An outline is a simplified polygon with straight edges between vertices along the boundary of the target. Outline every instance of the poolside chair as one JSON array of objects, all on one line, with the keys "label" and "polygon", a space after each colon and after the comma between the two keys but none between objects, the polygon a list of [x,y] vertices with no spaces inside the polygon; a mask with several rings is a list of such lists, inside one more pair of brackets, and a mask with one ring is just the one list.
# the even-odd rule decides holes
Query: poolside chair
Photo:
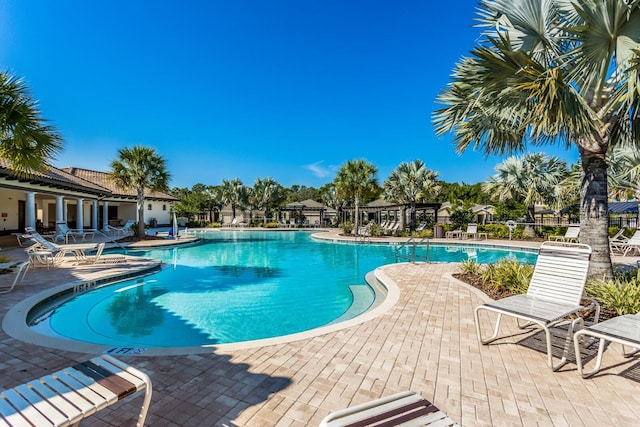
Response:
[{"label": "poolside chair", "polygon": [[549,236],[549,241],[574,242],[577,242],[580,230],[580,225],[569,225],[564,235],[560,236]]},{"label": "poolside chair", "polygon": [[143,426],[147,415],[152,393],[152,385],[149,377],[144,373],[108,355],[103,355],[70,367],[65,368],[24,384],[0,392],[0,424],[10,426],[63,426],[76,425],[83,419],[136,393],[144,391],[144,397],[140,412],[137,418],[137,426]]},{"label": "poolside chair", "polygon": [[37,251],[43,253],[49,251],[52,258],[52,264],[54,265],[63,261],[66,255],[70,253],[74,255],[78,261],[86,258],[86,251],[97,249],[98,244],[94,243],[87,243],[60,245],[46,240],[43,236],[36,232],[31,232],[32,238],[36,243],[31,247],[26,250],[32,252]]},{"label": "poolside chair", "polygon": [[616,253],[620,253],[624,256],[635,251],[636,253],[640,252],[640,230],[636,230],[633,236],[627,240],[619,239],[615,241],[610,239],[610,248],[612,252]]},{"label": "poolside chair", "polygon": [[30,265],[29,261],[20,263],[16,267],[17,269],[16,274],[12,283],[7,289],[0,290],[0,294],[7,293],[11,291],[18,285],[22,282],[28,270]]},{"label": "poolside chair", "polygon": [[[583,378],[587,378],[595,374],[600,370],[604,350],[606,342],[613,342],[621,344],[624,357],[631,357],[640,351],[640,313],[618,316],[582,329],[574,334],[574,346],[576,357],[578,372]],[[581,355],[580,344],[586,336],[599,339],[599,344],[595,367],[589,371],[584,371]],[[625,346],[631,347],[631,351],[626,351]]]},{"label": "poolside chair", "polygon": [[463,231],[460,229],[455,229],[457,230],[447,231],[445,234],[445,238],[461,238]]},{"label": "poolside chair", "polygon": [[66,223],[62,222],[58,222],[56,225],[57,235],[63,236],[65,243],[68,243],[69,237],[71,237],[75,243],[77,241],[76,237],[81,237],[83,242],[87,236],[94,237],[94,231],[89,231],[70,229]]},{"label": "poolside chair", "polygon": [[478,232],[478,227],[476,223],[470,223],[467,225],[467,229],[464,233],[463,231],[461,238],[464,239],[468,239],[472,237],[477,240],[481,239],[483,235],[486,241],[488,237],[488,233],[482,233]]},{"label": "poolside chair", "polygon": [[126,257],[118,255],[103,256],[103,252],[105,248],[106,243],[100,243],[97,247],[95,255],[90,256],[86,256],[82,259],[78,260],[78,264],[96,264],[100,263],[107,264],[113,264],[120,263],[126,261]]},{"label": "poolside chair", "polygon": [[397,426],[401,425],[414,426],[455,426],[459,425],[427,400],[417,393],[411,391],[407,391],[331,413],[321,421],[320,427],[373,426]]},{"label": "poolside chair", "polygon": [[121,236],[126,236],[130,234],[134,234],[131,228],[135,222],[135,220],[129,220],[121,227],[116,227],[108,225],[106,227],[107,232],[112,235]]},{"label": "poolside chair", "polygon": [[[485,345],[497,339],[502,315],[515,317],[521,329],[533,324],[543,329],[546,337],[547,363],[554,371],[565,365],[573,330],[577,324],[583,325],[583,319],[577,314],[595,308],[595,319],[597,323],[600,307],[594,299],[587,307],[581,305],[589,264],[591,249],[588,245],[574,243],[544,242],[540,248],[530,285],[526,294],[512,296],[476,307],[474,311],[477,335],[480,342]],[[553,364],[552,344],[550,328],[564,322],[568,322],[568,327],[563,354],[559,363]],[[482,310],[498,313],[493,335],[486,340],[482,335],[479,314]],[[566,320],[569,315],[577,315],[573,321]],[[525,324],[521,325],[519,320],[525,320]]]}]

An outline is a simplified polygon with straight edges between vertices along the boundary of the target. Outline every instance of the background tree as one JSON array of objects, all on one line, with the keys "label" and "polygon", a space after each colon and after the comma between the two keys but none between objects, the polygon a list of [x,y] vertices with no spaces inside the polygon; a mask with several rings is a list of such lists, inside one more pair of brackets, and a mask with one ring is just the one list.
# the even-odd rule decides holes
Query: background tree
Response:
[{"label": "background tree", "polygon": [[427,169],[425,163],[419,159],[412,162],[403,162],[394,170],[383,184],[383,192],[385,200],[396,203],[410,204],[410,230],[413,231],[416,227],[416,203],[424,201],[435,196],[439,192],[440,187],[436,179],[438,174],[431,170]]},{"label": "background tree", "polygon": [[240,179],[236,178],[232,180],[223,180],[222,185],[222,190],[221,195],[225,205],[230,203],[232,210],[232,218],[236,220],[236,209],[244,207],[246,203],[247,193],[245,187]]},{"label": "background tree", "polygon": [[462,152],[471,146],[488,154],[510,154],[524,149],[528,143],[538,145],[555,143],[567,147],[574,143],[580,154],[582,168],[580,216],[581,227],[580,240],[593,248],[589,275],[612,277],[612,268],[608,242],[607,167],[605,156],[611,145],[638,144],[640,124],[640,89],[638,44],[640,40],[640,2],[636,0],[483,0],[478,9],[478,24],[485,29],[481,41],[468,57],[463,57],[454,69],[453,80],[437,99],[445,106],[434,113],[434,122],[437,133],[453,132],[456,151]]},{"label": "background tree", "polygon": [[526,222],[531,224],[535,222],[535,204],[540,203],[551,205],[556,203],[557,188],[567,175],[567,167],[565,162],[556,157],[549,157],[543,153],[530,153],[523,156],[513,156],[508,158],[503,162],[495,167],[496,174],[488,179],[483,186],[483,190],[491,197],[503,202],[513,199],[523,202],[527,207]]},{"label": "background tree", "polygon": [[355,233],[358,234],[359,212],[359,207],[361,202],[365,196],[373,194],[376,190],[378,185],[376,176],[377,172],[377,168],[372,164],[362,159],[348,161],[338,170],[337,175],[334,181],[337,195],[340,198],[351,199],[355,210],[354,227]]},{"label": "background tree", "polygon": [[263,179],[256,179],[254,184],[253,191],[255,202],[257,208],[264,211],[264,216],[263,223],[266,224],[271,201],[276,194],[280,186],[273,178],[268,177]]},{"label": "background tree", "polygon": [[123,148],[118,151],[118,158],[111,162],[111,169],[110,176],[115,185],[120,188],[126,190],[134,190],[136,194],[137,209],[138,213],[137,236],[141,239],[145,234],[144,210],[145,194],[145,189],[152,191],[167,191],[170,175],[166,168],[166,160],[161,156],[152,148],[140,146],[135,146],[132,148]]},{"label": "background tree", "polygon": [[30,172],[46,170],[47,162],[62,150],[63,144],[55,128],[46,124],[46,120],[42,118],[36,101],[31,97],[27,88],[23,81],[5,72],[0,72],[0,157],[9,161],[9,167],[17,176],[28,176]]},{"label": "background tree", "polygon": [[608,157],[610,166],[609,171],[610,192],[611,196],[619,200],[624,201],[631,199],[635,199],[640,207],[640,150],[636,147],[628,146],[617,147],[609,153]]}]

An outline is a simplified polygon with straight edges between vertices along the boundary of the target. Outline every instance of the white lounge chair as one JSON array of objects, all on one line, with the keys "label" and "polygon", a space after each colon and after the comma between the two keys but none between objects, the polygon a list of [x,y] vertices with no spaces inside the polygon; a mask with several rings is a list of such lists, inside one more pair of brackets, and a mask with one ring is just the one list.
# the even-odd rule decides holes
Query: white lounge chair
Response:
[{"label": "white lounge chair", "polygon": [[613,253],[620,253],[624,256],[630,253],[636,252],[640,252],[640,230],[636,230],[636,231],[632,237],[626,240],[621,239],[615,240],[610,240],[610,248]]},{"label": "white lounge chair", "polygon": [[77,260],[82,260],[86,258],[86,251],[97,250],[98,244],[96,243],[85,243],[61,245],[46,240],[43,236],[36,232],[31,232],[32,239],[36,242],[33,246],[27,249],[27,252],[37,251],[42,253],[47,251],[51,253],[52,261],[54,265],[63,261],[66,255],[70,253],[74,254]]},{"label": "white lounge chair", "polygon": [[574,242],[577,242],[580,230],[580,225],[569,225],[564,235],[560,236],[549,236],[549,241]]},{"label": "white lounge chair", "polygon": [[76,237],[81,237],[83,242],[88,235],[90,238],[94,238],[94,231],[86,231],[82,230],[70,229],[66,223],[62,222],[58,222],[56,225],[57,235],[63,236],[65,243],[68,243],[70,236],[75,243],[77,241]]},{"label": "white lounge chair", "polygon": [[117,255],[107,255],[103,256],[103,252],[105,248],[105,243],[99,243],[95,255],[87,256],[77,262],[80,264],[96,264],[100,263],[107,264],[113,264],[123,262],[127,259],[123,256]]},{"label": "white lounge chair", "polygon": [[[614,342],[622,345],[623,355],[626,357],[630,357],[640,351],[640,313],[627,315],[618,316],[582,329],[574,334],[574,346],[578,371],[584,378],[588,378],[596,373],[600,370],[603,354],[606,342]],[[584,341],[584,337],[591,337],[599,339],[598,353],[595,366],[591,371],[584,371],[584,367],[581,359],[580,342]],[[631,347],[630,351],[625,351],[625,346]]]},{"label": "white lounge chair", "polygon": [[144,399],[137,420],[137,426],[143,426],[147,415],[152,393],[152,385],[149,377],[144,373],[108,355],[103,355],[71,367],[65,368],[24,384],[0,392],[0,424],[11,426],[62,426],[77,425],[80,421],[109,406],[136,393],[144,391]]},{"label": "white lounge chair", "polygon": [[436,426],[440,427],[457,426],[459,425],[418,393],[407,391],[331,413],[321,421],[320,427],[373,426],[397,426],[401,425],[412,426]]},{"label": "white lounge chair", "polygon": [[121,236],[126,236],[130,234],[134,234],[131,228],[135,222],[135,220],[129,220],[121,227],[116,227],[108,225],[106,227],[107,232],[112,235]]},{"label": "white lounge chair", "polygon": [[[502,315],[514,317],[518,320],[518,326],[522,328],[534,323],[545,331],[547,352],[547,363],[554,371],[565,365],[573,331],[577,324],[583,325],[583,318],[578,316],[572,321],[567,320],[567,316],[576,314],[596,307],[595,320],[597,322],[600,307],[595,300],[587,308],[581,305],[589,264],[591,249],[588,245],[574,243],[544,242],[540,248],[530,285],[526,294],[512,296],[476,307],[474,312],[478,339],[483,344],[487,344],[497,339]],[[568,326],[563,355],[559,363],[554,364],[553,359],[550,327],[566,321]],[[480,311],[490,311],[498,314],[493,335],[487,339],[482,337],[479,315]],[[520,325],[520,320],[526,321],[525,325]]]},{"label": "white lounge chair", "polygon": [[12,283],[7,289],[1,289],[0,294],[7,293],[11,291],[18,285],[23,281],[24,277],[29,269],[30,264],[27,260],[27,262],[23,262],[14,267],[17,268],[16,274]]}]

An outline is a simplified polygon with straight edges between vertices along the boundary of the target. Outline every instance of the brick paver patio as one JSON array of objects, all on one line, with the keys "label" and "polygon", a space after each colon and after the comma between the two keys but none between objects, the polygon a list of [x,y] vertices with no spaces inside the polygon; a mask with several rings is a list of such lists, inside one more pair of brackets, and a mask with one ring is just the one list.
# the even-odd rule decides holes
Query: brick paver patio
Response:
[{"label": "brick paver patio", "polygon": [[[146,357],[119,356],[121,360],[136,366],[150,375],[153,383],[153,398],[146,424],[152,426],[314,426],[331,411],[409,389],[420,393],[464,426],[505,425],[610,426],[637,425],[640,418],[640,364],[638,358],[625,360],[615,345],[607,350],[603,371],[591,380],[580,379],[572,362],[555,374],[545,365],[545,353],[529,348],[536,343],[529,333],[522,333],[510,319],[503,322],[503,332],[515,334],[488,346],[479,345],[474,328],[473,308],[487,299],[482,293],[450,277],[457,267],[452,264],[399,264],[384,267],[385,272],[400,288],[399,302],[384,314],[372,320],[334,332],[295,342],[234,351],[215,349],[210,354]],[[22,383],[88,358],[92,355],[45,348],[12,338],[2,331],[0,335],[0,390]],[[0,315],[18,301],[54,284],[102,273],[86,268],[32,269],[23,284],[10,293],[0,296]],[[84,421],[83,425],[134,426],[141,398],[135,398],[109,408]],[[101,267],[101,269],[127,268],[133,263]],[[0,282],[11,278],[0,275]]]}]

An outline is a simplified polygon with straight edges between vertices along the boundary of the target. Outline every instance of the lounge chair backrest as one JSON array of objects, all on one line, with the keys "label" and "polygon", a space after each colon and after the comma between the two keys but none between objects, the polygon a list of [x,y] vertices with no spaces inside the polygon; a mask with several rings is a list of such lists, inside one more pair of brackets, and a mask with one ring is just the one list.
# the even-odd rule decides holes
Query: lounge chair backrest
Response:
[{"label": "lounge chair backrest", "polygon": [[640,245],[640,229],[637,229],[633,236],[626,242],[626,244],[631,245]]},{"label": "lounge chair backrest", "polygon": [[467,227],[467,233],[477,233],[477,224],[475,223],[469,223]]},{"label": "lounge chair backrest", "polygon": [[591,248],[587,245],[574,243],[544,242],[541,246],[527,294],[543,299],[570,304],[579,304],[582,298],[588,271]]},{"label": "lounge chair backrest", "polygon": [[580,230],[580,226],[570,225],[567,230],[564,237],[567,238],[577,238],[579,234]]},{"label": "lounge chair backrest", "polygon": [[59,250],[59,246],[47,240],[41,235],[39,233],[35,232],[30,232],[32,239],[42,246],[46,249],[52,251],[57,251]]}]

